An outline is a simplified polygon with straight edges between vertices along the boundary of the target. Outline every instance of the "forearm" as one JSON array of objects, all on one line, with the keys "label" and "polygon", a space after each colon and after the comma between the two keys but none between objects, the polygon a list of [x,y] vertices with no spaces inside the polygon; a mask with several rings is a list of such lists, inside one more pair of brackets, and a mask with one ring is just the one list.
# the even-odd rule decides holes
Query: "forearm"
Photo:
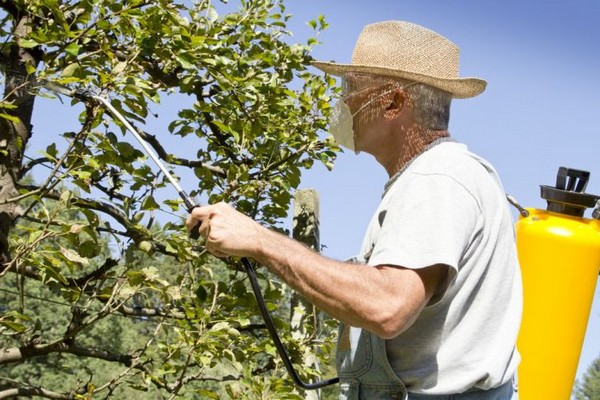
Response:
[{"label": "forearm", "polygon": [[272,231],[264,229],[259,236],[260,244],[252,257],[280,277],[290,286],[302,294],[319,308],[341,321],[351,325],[364,328],[382,336],[395,336],[411,324],[422,308],[418,297],[408,296],[416,288],[412,287],[414,280],[404,279],[401,276],[415,273],[394,267],[381,268],[341,262],[324,257],[298,242]]},{"label": "forearm", "polygon": [[197,229],[198,222],[202,221],[199,232],[206,240],[205,245],[210,252],[220,257],[231,255],[252,257],[283,279],[286,283],[309,299],[315,305],[335,318],[351,325],[364,328],[385,338],[394,337],[410,326],[435,291],[443,270],[438,268],[425,268],[421,270],[406,269],[399,266],[379,266],[373,267],[336,261],[322,256],[300,243],[262,226],[224,203],[212,205],[193,209],[186,223],[188,229]]}]

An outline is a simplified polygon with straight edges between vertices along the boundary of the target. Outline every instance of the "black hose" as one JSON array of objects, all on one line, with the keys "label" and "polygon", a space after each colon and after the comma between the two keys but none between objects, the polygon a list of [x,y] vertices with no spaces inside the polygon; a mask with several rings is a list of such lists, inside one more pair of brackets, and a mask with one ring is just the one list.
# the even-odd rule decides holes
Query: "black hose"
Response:
[{"label": "black hose", "polygon": [[[277,332],[273,321],[268,310],[260,287],[258,281],[255,269],[249,259],[244,257],[241,262],[249,278],[253,292],[257,302],[260,313],[271,338],[275,345],[276,349],[295,385],[306,390],[313,390],[325,387],[340,382],[338,377],[312,383],[307,383],[302,381],[295,370],[284,346],[281,341]],[[199,207],[184,193],[179,193],[184,200],[190,214],[194,208]],[[199,229],[202,222],[200,220],[190,231],[188,236],[192,239],[199,239]]]},{"label": "black hose", "polygon": [[266,306],[258,281],[254,267],[247,258],[242,258],[241,261],[245,269],[250,280],[251,285],[258,304],[259,309],[268,331],[285,366],[295,385],[303,389],[309,390],[313,390],[325,387],[340,382],[338,377],[312,383],[307,383],[302,381],[295,370],[291,361],[278,335],[272,319]]}]

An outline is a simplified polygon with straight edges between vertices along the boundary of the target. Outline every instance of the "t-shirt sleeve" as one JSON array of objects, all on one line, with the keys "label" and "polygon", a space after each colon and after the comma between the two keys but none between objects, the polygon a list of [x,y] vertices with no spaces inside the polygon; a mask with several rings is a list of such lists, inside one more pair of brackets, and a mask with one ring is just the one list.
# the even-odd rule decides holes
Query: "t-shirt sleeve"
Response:
[{"label": "t-shirt sleeve", "polygon": [[446,280],[441,283],[429,306],[441,299],[449,285],[453,282],[460,268],[461,260],[477,239],[481,226],[480,210],[475,198],[466,187],[449,176],[441,174],[418,174],[396,188],[389,195],[391,196],[380,220],[381,226],[378,236],[375,241],[369,261],[369,265],[392,265],[412,269],[419,269],[439,264],[446,264],[449,268]]}]

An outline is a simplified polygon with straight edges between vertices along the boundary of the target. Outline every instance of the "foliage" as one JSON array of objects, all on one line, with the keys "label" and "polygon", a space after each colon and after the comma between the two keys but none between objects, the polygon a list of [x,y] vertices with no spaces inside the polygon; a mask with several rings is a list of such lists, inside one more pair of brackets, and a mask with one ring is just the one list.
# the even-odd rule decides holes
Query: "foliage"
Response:
[{"label": "foliage", "polygon": [[[36,96],[66,100],[52,90],[76,89],[104,97],[136,126],[136,130],[173,173],[195,183],[190,194],[208,202],[226,201],[267,226],[280,229],[303,169],[311,168],[315,160],[331,167],[337,148],[318,134],[327,126],[334,80],[308,71],[311,50],[326,22],[320,17],[309,23],[315,34],[306,44],[292,44],[286,25],[291,17],[278,0],[242,0],[236,5],[199,0],[192,4],[158,0],[8,0],[0,2],[0,63],[4,80],[4,96],[0,102],[0,341],[0,398],[16,395],[66,399],[103,397],[156,398],[300,398],[289,382],[259,317],[246,277],[235,260],[216,260],[187,238],[182,222],[186,210],[164,177],[98,101],[86,101],[79,116],[80,128],[77,132],[57,132],[54,126],[31,126]],[[288,293],[280,282],[260,271],[265,297],[281,332],[288,332]],[[310,337],[283,336],[293,359],[316,352],[317,357],[328,357],[331,350],[330,328]],[[170,122],[168,132],[156,136],[139,128],[166,103],[177,103],[178,113]],[[35,137],[55,138],[39,155]],[[170,152],[175,148],[197,150],[188,159]],[[317,372],[304,369],[305,379]]]},{"label": "foliage", "polygon": [[581,381],[576,383],[574,390],[574,398],[577,400],[594,400],[600,398],[600,357],[597,357],[588,368]]}]

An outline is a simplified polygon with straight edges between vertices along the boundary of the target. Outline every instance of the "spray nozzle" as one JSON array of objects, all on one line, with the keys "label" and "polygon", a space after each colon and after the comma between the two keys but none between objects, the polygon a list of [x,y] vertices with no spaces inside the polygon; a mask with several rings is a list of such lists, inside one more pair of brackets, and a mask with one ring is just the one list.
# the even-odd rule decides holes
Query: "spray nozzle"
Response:
[{"label": "spray nozzle", "polygon": [[[589,180],[590,172],[563,167],[560,167],[557,174],[556,187],[541,185],[541,197],[547,201],[547,210],[550,211],[573,216],[582,217],[587,208],[598,207],[599,196],[583,193]],[[596,213],[600,215],[600,210]]]}]

